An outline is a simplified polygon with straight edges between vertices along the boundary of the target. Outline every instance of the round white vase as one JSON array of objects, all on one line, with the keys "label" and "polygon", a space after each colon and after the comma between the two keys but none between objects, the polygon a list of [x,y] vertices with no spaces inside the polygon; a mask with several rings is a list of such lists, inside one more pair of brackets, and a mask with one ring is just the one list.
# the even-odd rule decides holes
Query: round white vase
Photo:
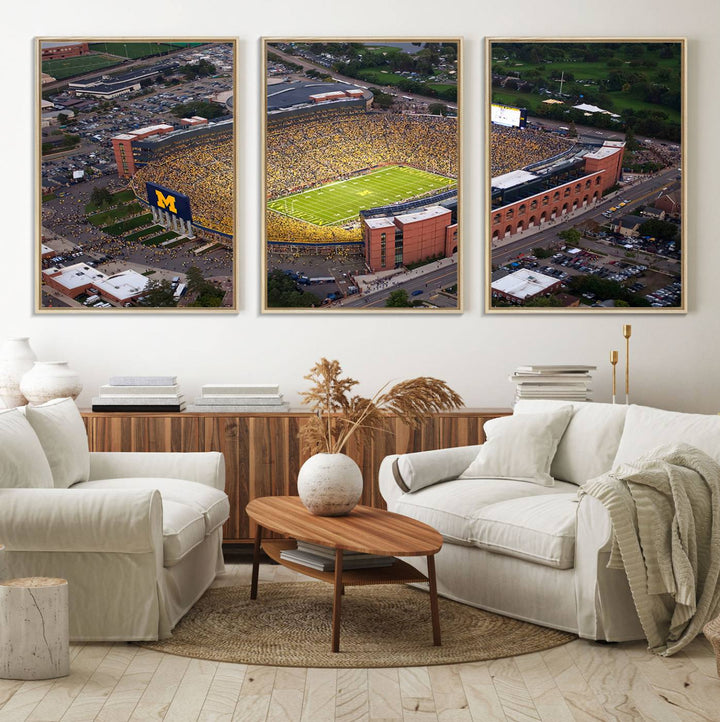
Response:
[{"label": "round white vase", "polygon": [[318,453],[308,459],[302,466],[299,472],[297,486],[299,497],[307,509],[313,514],[321,516],[339,516],[349,513],[357,504],[362,494],[363,488],[362,472],[358,466],[350,457],[340,453]]},{"label": "round white vase", "polygon": [[37,357],[30,346],[28,337],[7,338],[0,351],[0,397],[8,408],[26,405],[27,401],[20,389],[20,382],[24,374],[31,369]]},{"label": "round white vase", "polygon": [[38,405],[57,398],[69,397],[73,399],[77,398],[83,387],[80,381],[79,374],[68,367],[68,362],[51,361],[49,362],[35,362],[34,367],[23,376],[20,385],[20,390],[31,405]]}]

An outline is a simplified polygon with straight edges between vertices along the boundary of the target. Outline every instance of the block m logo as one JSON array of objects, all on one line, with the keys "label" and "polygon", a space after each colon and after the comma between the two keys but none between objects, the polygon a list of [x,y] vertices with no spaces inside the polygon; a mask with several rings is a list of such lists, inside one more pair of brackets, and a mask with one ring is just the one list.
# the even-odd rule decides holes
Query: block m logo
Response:
[{"label": "block m logo", "polygon": [[163,194],[160,190],[154,188],[157,200],[157,204],[159,208],[163,208],[168,210],[172,213],[177,215],[177,212],[175,198],[174,196],[169,194],[167,195]]}]

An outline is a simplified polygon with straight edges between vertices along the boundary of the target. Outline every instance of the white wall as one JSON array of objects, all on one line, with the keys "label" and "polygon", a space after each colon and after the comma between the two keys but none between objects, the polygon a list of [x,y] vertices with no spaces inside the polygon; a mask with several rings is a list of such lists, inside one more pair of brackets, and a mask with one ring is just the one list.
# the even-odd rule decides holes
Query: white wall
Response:
[{"label": "white wall", "polygon": [[[16,4],[5,20],[2,48],[2,146],[0,336],[28,335],[41,360],[67,360],[81,373],[85,388],[78,402],[85,407],[110,374],[177,373],[188,397],[194,397],[203,383],[218,381],[279,382],[288,399],[296,405],[306,371],[321,356],[339,359],[347,373],[361,380],[360,392],[371,393],[388,379],[424,374],[444,378],[463,395],[468,406],[508,406],[515,388],[506,378],[518,363],[597,363],[595,399],[610,399],[609,349],[623,349],[622,323],[632,323],[632,398],[635,402],[682,410],[720,412],[720,239],[717,230],[720,159],[718,83],[720,14],[716,0],[605,0],[601,2],[438,0],[276,0],[261,2],[165,0],[141,4],[39,1]],[[140,35],[169,36],[239,36],[239,168],[240,313],[236,315],[33,315],[34,218],[33,36]],[[259,38],[264,35],[369,36],[464,36],[464,204],[463,213],[465,314],[449,316],[409,316],[260,315],[260,95],[262,87]],[[484,36],[551,37],[688,37],[687,239],[689,266],[689,313],[685,315],[542,315],[486,316],[482,313],[484,180]]]}]

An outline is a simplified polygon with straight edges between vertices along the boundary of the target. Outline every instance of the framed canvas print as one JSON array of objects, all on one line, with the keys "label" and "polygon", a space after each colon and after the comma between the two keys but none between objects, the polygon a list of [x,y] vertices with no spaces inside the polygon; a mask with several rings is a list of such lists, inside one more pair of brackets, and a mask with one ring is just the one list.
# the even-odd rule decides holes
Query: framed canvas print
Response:
[{"label": "framed canvas print", "polygon": [[264,159],[262,312],[460,312],[460,178],[461,44],[459,39],[415,38],[265,38],[263,44],[265,81],[263,124]]},{"label": "framed canvas print", "polygon": [[486,139],[487,143],[485,308],[487,312],[686,312],[685,147],[685,41],[681,39],[519,39],[493,38],[487,40]]},{"label": "framed canvas print", "polygon": [[236,72],[236,40],[228,38],[89,38],[45,37],[36,39],[37,65],[37,201],[36,312],[129,312],[236,311],[236,133],[233,106]]}]

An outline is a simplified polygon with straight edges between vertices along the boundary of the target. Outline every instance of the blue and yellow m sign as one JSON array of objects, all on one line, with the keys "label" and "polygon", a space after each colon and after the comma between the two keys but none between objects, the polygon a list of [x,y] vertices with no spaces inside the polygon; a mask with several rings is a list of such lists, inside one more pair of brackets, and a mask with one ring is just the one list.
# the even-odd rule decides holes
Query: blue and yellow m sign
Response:
[{"label": "blue and yellow m sign", "polygon": [[168,194],[164,194],[161,190],[155,189],[156,199],[158,208],[170,210],[169,211],[174,214],[177,214],[176,204],[175,201],[175,196]]},{"label": "blue and yellow m sign", "polygon": [[146,187],[147,197],[149,205],[158,209],[179,217],[186,221],[192,222],[192,216],[189,197],[187,195],[180,193],[156,183],[147,182]]}]

